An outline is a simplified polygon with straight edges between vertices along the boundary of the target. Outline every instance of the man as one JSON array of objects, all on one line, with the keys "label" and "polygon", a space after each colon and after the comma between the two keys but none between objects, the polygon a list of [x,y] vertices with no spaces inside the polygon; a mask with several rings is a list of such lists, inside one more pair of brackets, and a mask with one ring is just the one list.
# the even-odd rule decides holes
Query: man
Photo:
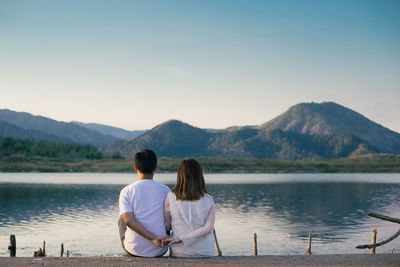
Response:
[{"label": "man", "polygon": [[157,167],[157,158],[155,153],[151,150],[144,150],[136,153],[134,157],[134,168],[138,175],[138,181],[126,186],[121,191],[119,200],[120,218],[118,222],[122,246],[127,253],[132,256],[149,257],[158,257],[164,255],[168,248],[167,246],[163,247],[163,241],[166,237],[166,231],[164,221],[164,201],[170,188],[153,180],[154,173]]}]

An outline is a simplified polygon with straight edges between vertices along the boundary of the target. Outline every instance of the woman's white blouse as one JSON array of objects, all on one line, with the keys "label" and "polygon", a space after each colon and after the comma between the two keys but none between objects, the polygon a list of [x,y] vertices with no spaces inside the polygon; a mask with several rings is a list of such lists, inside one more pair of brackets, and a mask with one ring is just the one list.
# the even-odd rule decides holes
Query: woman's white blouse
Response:
[{"label": "woman's white blouse", "polygon": [[166,226],[167,230],[172,229],[171,237],[177,237],[181,239],[182,243],[175,244],[171,245],[171,256],[178,257],[204,257],[217,256],[214,240],[213,232],[215,219],[215,204],[212,197],[207,192],[201,200],[188,201],[177,200],[175,195],[173,192],[169,192],[166,198],[164,208]]}]

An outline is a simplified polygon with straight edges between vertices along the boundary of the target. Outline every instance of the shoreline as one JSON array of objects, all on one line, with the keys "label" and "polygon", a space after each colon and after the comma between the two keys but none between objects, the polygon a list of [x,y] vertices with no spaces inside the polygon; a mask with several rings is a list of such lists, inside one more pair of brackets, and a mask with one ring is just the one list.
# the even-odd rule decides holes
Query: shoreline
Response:
[{"label": "shoreline", "polygon": [[[212,172],[208,172],[204,171],[203,174],[400,174],[400,171],[342,171],[328,172],[320,171],[290,172],[279,171],[277,172],[268,172],[246,171],[234,171]],[[131,171],[90,171],[92,170],[84,171],[6,171],[0,170],[0,173],[45,173],[43,174],[50,173],[82,173],[117,174],[135,174]],[[177,173],[177,171],[161,171],[154,174],[170,174]]]},{"label": "shoreline", "polygon": [[17,266],[95,266],[103,267],[114,266],[132,266],[136,265],[155,266],[189,266],[193,267],[202,266],[400,266],[400,253],[393,253],[391,254],[348,254],[326,255],[313,255],[309,256],[305,255],[275,256],[226,256],[211,258],[172,258],[168,257],[154,258],[118,257],[57,257],[51,257],[35,258],[31,257],[23,258],[14,258],[4,257],[0,258],[0,267]]},{"label": "shoreline", "polygon": [[[200,157],[196,158],[202,167],[205,173],[400,173],[400,156],[390,157],[374,157],[345,158],[333,159],[270,159],[248,158],[214,158]],[[47,158],[37,158],[16,160],[0,158],[0,172],[74,172],[113,173],[129,173],[133,172],[132,161],[125,159],[112,159],[106,158],[94,160],[84,159],[77,159],[67,160]],[[161,157],[158,162],[158,170],[163,173],[176,172],[183,158],[171,158]]]}]

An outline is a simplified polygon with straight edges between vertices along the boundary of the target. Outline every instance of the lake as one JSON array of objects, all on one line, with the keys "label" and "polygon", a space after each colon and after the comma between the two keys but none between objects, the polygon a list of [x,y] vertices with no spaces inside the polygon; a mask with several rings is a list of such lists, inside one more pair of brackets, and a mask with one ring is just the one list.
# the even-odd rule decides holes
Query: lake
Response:
[{"label": "lake", "polygon": [[[313,234],[312,254],[367,253],[371,251],[354,249],[356,245],[370,243],[373,228],[378,227],[377,242],[387,238],[398,230],[399,225],[366,216],[367,210],[393,217],[400,218],[400,174],[205,174],[207,189],[213,196],[216,203],[217,211],[215,227],[223,255],[253,255],[253,233],[258,233],[258,255],[304,255],[307,247],[308,232],[312,230]],[[58,256],[61,242],[72,256],[124,256],[120,244],[117,225],[119,192],[126,185],[136,180],[136,174],[52,173],[0,173],[0,256],[5,257],[10,255],[7,249],[10,234],[15,234],[17,241],[17,256],[31,256],[46,240],[46,252],[48,256]],[[399,253],[400,237],[390,243],[377,248],[377,253],[390,253],[392,249]],[[156,174],[155,180],[170,186],[175,184],[177,174]]]}]

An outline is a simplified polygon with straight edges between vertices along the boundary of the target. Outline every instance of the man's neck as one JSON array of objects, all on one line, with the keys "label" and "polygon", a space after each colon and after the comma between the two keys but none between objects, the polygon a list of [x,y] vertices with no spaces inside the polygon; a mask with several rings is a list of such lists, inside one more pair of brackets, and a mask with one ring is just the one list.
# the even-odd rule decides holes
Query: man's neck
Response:
[{"label": "man's neck", "polygon": [[142,173],[138,172],[138,180],[152,180],[154,175],[153,173],[149,174],[147,173]]}]

